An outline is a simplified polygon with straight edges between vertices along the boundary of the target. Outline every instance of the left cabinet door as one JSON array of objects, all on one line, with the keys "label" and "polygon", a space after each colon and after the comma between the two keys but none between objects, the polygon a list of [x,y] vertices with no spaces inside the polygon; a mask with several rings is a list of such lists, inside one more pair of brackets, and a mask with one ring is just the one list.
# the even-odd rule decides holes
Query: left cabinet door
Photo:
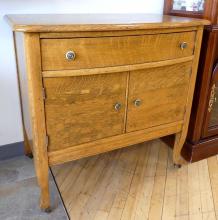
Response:
[{"label": "left cabinet door", "polygon": [[126,97],[127,78],[128,72],[123,72],[121,73],[105,74],[81,76],[49,78],[44,78],[43,81],[46,93],[45,106],[47,135],[49,136],[49,141],[48,150],[53,151],[62,149],[95,140],[124,133],[125,127]]}]

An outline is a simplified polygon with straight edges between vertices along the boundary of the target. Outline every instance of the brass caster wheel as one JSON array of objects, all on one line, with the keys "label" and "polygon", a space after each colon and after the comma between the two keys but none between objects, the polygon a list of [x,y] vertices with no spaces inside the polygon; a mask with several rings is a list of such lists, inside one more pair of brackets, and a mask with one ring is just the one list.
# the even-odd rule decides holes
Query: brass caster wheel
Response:
[{"label": "brass caster wheel", "polygon": [[183,166],[180,164],[175,164],[174,162],[174,168],[181,168]]},{"label": "brass caster wheel", "polygon": [[53,210],[50,208],[46,208],[41,210],[45,212],[45,213],[49,213]]},{"label": "brass caster wheel", "polygon": [[33,159],[33,154],[31,153],[25,155],[31,159]]}]

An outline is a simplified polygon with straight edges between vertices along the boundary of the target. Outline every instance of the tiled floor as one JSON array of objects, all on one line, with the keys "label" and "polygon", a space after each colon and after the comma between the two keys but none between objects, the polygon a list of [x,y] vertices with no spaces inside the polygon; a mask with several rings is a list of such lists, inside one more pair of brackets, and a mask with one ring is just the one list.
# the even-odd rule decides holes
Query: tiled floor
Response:
[{"label": "tiled floor", "polygon": [[48,214],[43,212],[39,208],[38,204],[39,198],[39,188],[38,188],[33,165],[33,161],[27,157],[23,156],[24,157],[19,157],[9,160],[4,161],[0,161],[0,220],[63,220],[67,220],[68,218],[54,182],[51,176],[50,181],[51,194],[52,198],[51,201],[53,202],[52,207],[53,208],[52,212]]}]

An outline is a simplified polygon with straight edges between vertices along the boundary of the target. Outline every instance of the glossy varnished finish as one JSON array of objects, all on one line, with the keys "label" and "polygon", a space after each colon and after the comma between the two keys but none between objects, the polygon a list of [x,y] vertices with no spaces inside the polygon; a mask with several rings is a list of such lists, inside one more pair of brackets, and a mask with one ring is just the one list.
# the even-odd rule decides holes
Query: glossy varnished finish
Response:
[{"label": "glossy varnished finish", "polygon": [[179,121],[172,123],[166,124],[141,130],[114,136],[82,144],[64,149],[51,152],[48,152],[49,160],[49,164],[52,165],[60,164],[65,162],[82,158],[110,151],[132,145],[137,143],[141,143],[146,141],[151,140],[157,137],[161,137],[172,134],[176,133],[181,132],[183,123],[183,121]]},{"label": "glossy varnished finish", "polygon": [[[218,56],[218,0],[209,0],[205,1],[204,6],[204,10],[200,12],[188,12],[183,10],[179,11],[172,10],[172,0],[165,0],[165,4],[164,11],[167,14],[180,16],[193,17],[197,17],[207,19],[211,21],[211,25],[205,27],[203,36],[201,53],[200,55],[200,59],[195,90],[192,110],[188,134],[183,150],[183,156],[189,161],[194,162],[208,157],[214,155],[218,153],[218,125],[215,124],[211,127],[209,123],[211,113],[208,110],[208,106],[210,102],[211,91],[214,84],[218,80],[215,76],[215,68],[217,64]],[[216,119],[218,114],[215,114]],[[215,105],[212,106],[215,108]]]},{"label": "glossy varnished finish", "polygon": [[151,68],[160,67],[171,66],[169,65],[184,63],[193,60],[194,56],[192,55],[193,56],[184,57],[176,59],[153,62],[137,64],[119,66],[115,66],[104,68],[105,67],[99,68],[86,69],[66,70],[60,70],[46,71],[42,71],[43,77],[59,77],[76,76],[95,75],[99,74],[114,73],[122,72],[127,71],[142,70]]},{"label": "glossy varnished finish", "polygon": [[[116,66],[121,66],[129,64],[137,64],[156,61],[173,59],[190,56],[193,54],[195,38],[195,31],[191,32],[166,34],[133,36],[115,37],[82,38],[66,39],[41,39],[42,57],[42,67],[44,71],[49,70],[79,69],[90,68],[94,68]],[[65,55],[69,51],[73,51],[76,55],[75,60],[67,60]],[[180,45],[184,42],[186,42],[188,46],[185,50],[181,50]]]},{"label": "glossy varnished finish", "polygon": [[9,15],[5,16],[5,18],[11,26],[14,31],[29,32],[56,32],[85,31],[98,31],[121,30],[128,30],[151,29],[157,29],[187,27],[189,27],[209,24],[209,22],[205,20],[177,17],[163,15],[141,14],[40,14],[33,14],[29,15],[27,14],[25,15]]},{"label": "glossy varnished finish", "polygon": [[[183,63],[170,66],[134,71],[130,72],[129,89],[128,109],[127,122],[127,130],[128,132],[147,128],[163,124],[170,123],[178,121],[183,120],[186,104],[187,95],[192,63],[188,62],[189,63]],[[139,106],[136,106],[134,102],[138,99],[142,100]]]},{"label": "glossy varnished finish", "polygon": [[[47,133],[49,137],[49,143],[48,150],[53,151],[58,150],[99,139],[120,134],[122,134],[124,130],[124,124],[126,105],[126,95],[127,73],[123,73],[102,75],[90,76],[85,76],[58,78],[45,78],[44,83],[46,94],[45,108],[46,116]],[[115,109],[116,103],[121,105],[120,109]]]},{"label": "glossy varnished finish", "polygon": [[191,119],[187,139],[183,151],[183,155],[186,159],[194,162],[208,157],[214,155],[218,153],[217,142],[217,131],[216,133],[217,126],[214,126],[214,129],[210,129],[208,125],[208,120],[209,114],[208,109],[208,105],[210,97],[211,86],[213,85],[213,79],[212,74],[218,58],[218,32],[216,31],[205,30],[202,46],[199,69],[198,70],[197,85],[195,91],[194,102],[192,110]]},{"label": "glossy varnished finish", "polygon": [[[106,152],[167,135],[176,134],[173,156],[174,163],[181,163],[180,152],[186,138],[198,63],[203,26],[207,21],[166,16],[140,15],[136,16],[130,15],[117,15],[112,18],[108,15],[102,16],[101,21],[99,16],[89,15],[85,16],[79,15],[56,16],[52,24],[47,23],[53,16],[35,15],[31,16],[19,15],[9,17],[13,24],[14,31],[24,31],[25,56],[28,90],[24,93],[29,99],[31,115],[30,119],[33,132],[33,151],[39,185],[41,189],[41,207],[47,210],[50,204],[48,186],[48,166]],[[73,51],[77,54],[74,60],[66,60],[67,51]],[[188,42],[187,48],[180,48],[182,42]],[[22,56],[22,53],[17,53],[17,57]],[[53,37],[49,38],[50,33]]]},{"label": "glossy varnished finish", "polygon": [[23,114],[22,121],[23,125],[24,141],[25,153],[30,155],[32,151],[33,147],[33,134],[31,120],[30,102],[31,102],[28,95],[28,79],[26,62],[25,57],[25,49],[24,47],[25,43],[24,38],[24,34],[22,33],[15,33],[14,36],[15,49],[17,54],[19,54],[19,56],[17,56],[17,69],[18,73],[19,89],[21,102],[22,116]]},{"label": "glossy varnished finish", "polygon": [[[32,152],[34,156],[34,160],[36,172],[37,177],[41,192],[40,203],[40,207],[44,210],[48,210],[50,206],[49,191],[48,168],[48,160],[46,138],[45,114],[44,109],[44,104],[42,90],[42,85],[41,64],[40,60],[41,56],[40,51],[40,47],[39,34],[35,33],[29,33],[22,36],[18,35],[15,38],[17,47],[17,51],[16,49],[18,59],[25,58],[25,68],[22,67],[22,63],[18,63],[18,70],[20,81],[20,87],[22,99],[22,108],[24,111],[27,107],[30,113],[26,115],[23,110],[23,117],[25,134],[25,142],[28,141],[30,146],[32,146]],[[23,43],[23,47],[21,47],[24,51],[18,49],[19,47],[18,45],[22,39]],[[24,74],[27,80],[21,80],[22,74]],[[24,120],[28,120],[31,126],[27,126]],[[22,90],[22,87],[26,87],[26,90]],[[31,136],[33,141],[29,141]],[[30,119],[26,117],[31,117]]]}]

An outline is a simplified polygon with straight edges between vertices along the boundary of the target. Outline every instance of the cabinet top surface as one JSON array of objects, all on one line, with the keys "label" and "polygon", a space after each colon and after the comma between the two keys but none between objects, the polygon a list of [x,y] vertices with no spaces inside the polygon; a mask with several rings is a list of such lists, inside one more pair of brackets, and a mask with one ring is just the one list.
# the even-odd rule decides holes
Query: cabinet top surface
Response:
[{"label": "cabinet top surface", "polygon": [[195,26],[208,25],[211,23],[206,20],[189,18],[164,15],[142,14],[18,14],[14,15],[5,15],[5,18],[11,26],[14,31],[27,32],[59,32],[82,31],[99,31],[122,30],[152,29],[165,28],[190,27]]}]

